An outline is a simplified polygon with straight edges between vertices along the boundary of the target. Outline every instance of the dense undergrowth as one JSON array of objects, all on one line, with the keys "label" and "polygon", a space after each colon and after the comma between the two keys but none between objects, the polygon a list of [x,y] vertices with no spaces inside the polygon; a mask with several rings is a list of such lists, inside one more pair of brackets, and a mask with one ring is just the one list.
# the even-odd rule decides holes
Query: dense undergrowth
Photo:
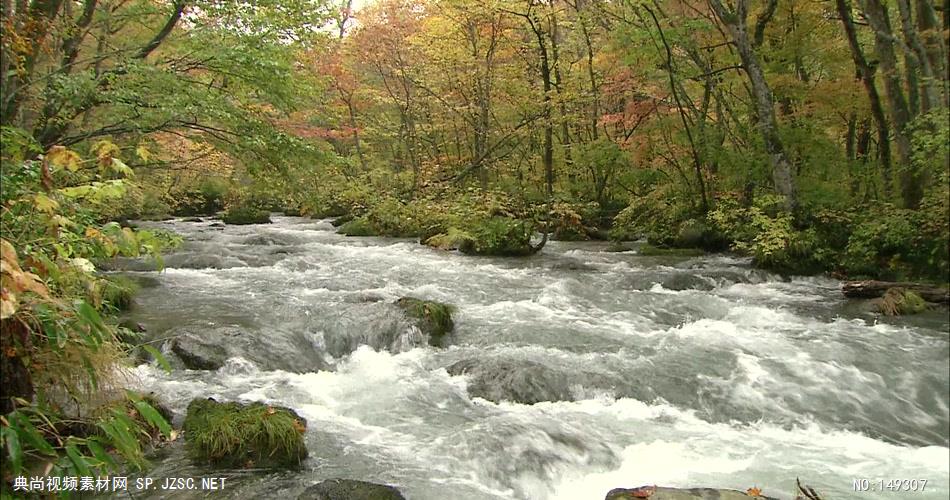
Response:
[{"label": "dense undergrowth", "polygon": [[138,189],[116,146],[107,140],[93,144],[89,159],[62,147],[38,159],[31,159],[37,148],[27,135],[4,127],[2,141],[2,237],[0,241],[3,294],[0,298],[0,362],[3,382],[0,403],[0,444],[3,450],[2,485],[5,493],[16,476],[92,476],[145,465],[143,448],[161,436],[169,438],[171,430],[158,404],[150,398],[124,390],[124,370],[132,346],[122,341],[123,333],[111,318],[113,313],[130,307],[135,284],[119,276],[107,276],[97,270],[96,263],[117,256],[152,256],[160,266],[161,251],[180,242],[180,237],[159,231],[134,230],[109,221],[120,212],[113,210],[115,201]]}]

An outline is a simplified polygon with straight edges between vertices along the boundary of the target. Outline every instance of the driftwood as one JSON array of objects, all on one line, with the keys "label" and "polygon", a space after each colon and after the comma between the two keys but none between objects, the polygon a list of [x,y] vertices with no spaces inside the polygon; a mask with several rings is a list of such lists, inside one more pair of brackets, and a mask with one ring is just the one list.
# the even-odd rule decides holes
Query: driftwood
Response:
[{"label": "driftwood", "polygon": [[876,298],[883,297],[888,289],[895,288],[902,288],[916,293],[927,302],[950,304],[950,289],[944,287],[905,282],[893,282],[870,280],[866,281],[857,281],[845,282],[842,286],[842,291],[845,296],[851,298]]}]

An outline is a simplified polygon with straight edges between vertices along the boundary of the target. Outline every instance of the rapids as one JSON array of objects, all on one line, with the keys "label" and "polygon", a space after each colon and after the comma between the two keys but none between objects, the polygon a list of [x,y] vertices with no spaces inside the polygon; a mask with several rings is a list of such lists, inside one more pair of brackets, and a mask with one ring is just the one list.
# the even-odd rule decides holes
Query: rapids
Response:
[{"label": "rapids", "polygon": [[[291,498],[318,480],[338,476],[396,485],[410,500],[527,499],[601,500],[610,488],[655,484],[686,487],[761,488],[766,495],[792,498],[797,476],[830,498],[947,498],[950,469],[950,348],[947,309],[895,320],[878,317],[842,297],[836,281],[824,278],[781,278],[752,268],[746,260],[723,255],[694,258],[637,256],[636,251],[609,254],[604,243],[550,242],[539,255],[521,259],[478,258],[433,250],[408,239],[340,237],[326,221],[276,216],[274,225],[224,226],[175,220],[147,225],[172,229],[186,236],[185,246],[165,258],[165,271],[156,274],[146,262],[124,261],[120,267],[144,283],[130,318],[143,324],[156,344],[182,333],[223,335],[230,360],[215,372],[177,369],[167,374],[152,363],[133,368],[131,379],[140,389],[157,393],[182,418],[186,404],[194,397],[263,401],[292,407],[308,420],[309,458],[300,472],[214,471],[189,464],[180,446],[168,446],[152,458],[151,477],[226,476],[228,498]],[[403,295],[453,303],[456,328],[446,349],[431,348],[390,303]],[[488,401],[466,390],[476,380],[488,392],[511,371],[558,400],[526,404]],[[916,493],[854,492],[853,479],[927,479],[926,490]],[[193,493],[152,492],[152,498],[191,498]],[[450,368],[459,362],[473,371],[452,375]]]}]

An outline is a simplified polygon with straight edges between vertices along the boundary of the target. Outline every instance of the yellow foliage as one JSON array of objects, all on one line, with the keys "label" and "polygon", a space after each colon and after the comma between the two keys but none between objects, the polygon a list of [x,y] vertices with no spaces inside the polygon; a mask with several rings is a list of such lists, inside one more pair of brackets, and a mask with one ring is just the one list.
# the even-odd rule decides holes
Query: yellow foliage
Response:
[{"label": "yellow foliage", "polygon": [[16,252],[12,245],[5,240],[0,239],[0,319],[7,319],[15,314],[19,306],[19,295],[25,292],[31,292],[45,298],[49,298],[48,289],[39,277],[32,273],[23,271],[20,267]]},{"label": "yellow foliage", "polygon": [[53,146],[50,150],[46,157],[50,163],[58,167],[65,168],[70,171],[73,172],[77,171],[82,161],[79,154],[62,146]]}]

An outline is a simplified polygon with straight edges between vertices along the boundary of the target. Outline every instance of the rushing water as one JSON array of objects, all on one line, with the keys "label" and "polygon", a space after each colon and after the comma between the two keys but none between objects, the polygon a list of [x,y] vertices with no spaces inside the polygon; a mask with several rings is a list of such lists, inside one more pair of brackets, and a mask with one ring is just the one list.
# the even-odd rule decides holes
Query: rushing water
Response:
[{"label": "rushing water", "polygon": [[[180,446],[171,446],[154,459],[153,477],[228,475],[227,491],[232,498],[291,497],[322,478],[347,477],[396,485],[410,499],[601,499],[610,488],[645,484],[747,488],[756,484],[773,497],[793,498],[796,476],[831,498],[948,498],[950,350],[947,309],[886,322],[841,296],[836,281],[820,278],[783,279],[751,268],[746,260],[725,256],[693,258],[645,257],[632,252],[610,253],[599,243],[549,243],[539,255],[522,259],[477,258],[433,250],[408,240],[339,237],[327,222],[276,216],[274,225],[226,226],[176,221],[156,224],[187,235],[185,247],[166,258],[166,269],[158,275],[130,262],[145,284],[133,314],[155,340],[186,334],[218,339],[231,359],[217,371],[175,369],[169,374],[147,363],[133,370],[134,381],[168,401],[180,418],[192,397],[262,401],[292,407],[308,420],[307,442],[311,453],[301,472],[212,471],[188,464]],[[403,295],[454,303],[456,328],[447,349],[431,348],[390,303]],[[853,479],[927,479],[923,493],[856,493]],[[539,403],[491,402],[513,392]]]}]

